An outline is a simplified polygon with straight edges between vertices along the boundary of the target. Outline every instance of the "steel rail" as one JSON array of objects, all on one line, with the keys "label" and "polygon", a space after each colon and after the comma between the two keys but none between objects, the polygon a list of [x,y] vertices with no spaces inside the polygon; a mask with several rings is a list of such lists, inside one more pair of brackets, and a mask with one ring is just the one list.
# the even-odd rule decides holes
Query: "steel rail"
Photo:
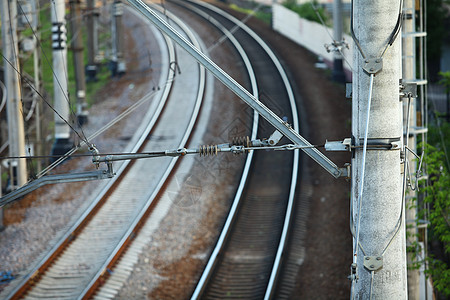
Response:
[{"label": "steel rail", "polygon": [[[69,245],[75,236],[77,236],[97,211],[101,208],[113,187],[120,182],[130,166],[131,161],[124,161],[120,166],[116,172],[116,176],[107,182],[89,206],[85,210],[76,221],[63,235],[59,240],[35,265],[6,296],[6,299],[20,299],[28,289],[30,285],[36,281],[48,268],[55,259],[62,253],[63,249]],[[131,147],[128,147],[127,151],[134,153],[139,151],[142,147],[147,137],[156,125],[169,97],[175,75],[174,71],[164,67],[161,74],[160,85],[164,87],[161,93],[160,100],[150,107],[134,136]],[[167,60],[171,61],[175,59],[174,45],[170,39],[165,38],[169,55]]]},{"label": "steel rail", "polygon": [[[216,264],[218,258],[222,252],[231,228],[237,215],[238,209],[250,170],[251,165],[253,160],[254,152],[250,151],[246,159],[240,181],[228,215],[219,237],[196,287],[195,291],[191,298],[196,299],[203,291],[209,279]],[[256,97],[258,97],[258,87],[255,73],[247,54],[236,38],[219,22],[200,10],[190,5],[188,6],[179,2],[176,4],[181,4],[206,19],[221,31],[229,40],[238,52],[242,59],[245,67],[249,76],[252,93]],[[251,138],[253,140],[257,138],[259,119],[258,113],[254,110],[253,118]]]},{"label": "steel rail", "polygon": [[[294,150],[294,155],[290,189],[284,223],[277,251],[264,298],[269,299],[273,293],[276,281],[281,265],[293,213],[294,198],[296,189],[298,173],[299,155],[298,150]],[[297,107],[293,91],[287,76],[281,64],[276,56],[267,44],[255,33],[243,23],[232,16],[216,7],[203,2],[195,1],[189,1],[209,9],[230,20],[242,29],[254,39],[261,46],[271,59],[282,78],[285,88],[287,92],[292,112],[294,129],[299,131],[299,123]],[[198,299],[203,293],[210,277],[211,277],[218,258],[224,250],[224,244],[231,231],[232,224],[236,214],[239,200],[241,196],[242,190],[236,197],[222,232],[198,283],[190,299]],[[229,31],[210,15],[205,13],[189,4],[189,8],[210,22],[223,31],[233,44],[238,43],[234,36]],[[241,181],[242,189],[246,181]],[[179,5],[182,1],[176,1]],[[188,7],[185,3],[183,6]]]},{"label": "steel rail", "polygon": [[[131,242],[131,235],[136,235],[145,221],[145,217],[150,213],[149,209],[153,204],[154,201],[161,192],[165,183],[168,179],[178,161],[178,157],[172,158],[169,166],[160,180],[156,188],[152,191],[150,191],[147,197],[147,203],[136,217],[128,230],[123,236],[121,240],[105,261],[105,262],[91,281],[82,292],[79,299],[88,299],[94,295],[96,290],[100,286],[99,279],[105,280],[107,277],[107,270],[112,269],[115,264],[126,250],[125,249]],[[206,80],[206,72],[204,67],[199,64],[200,76],[199,88],[194,110],[181,142],[179,143],[178,148],[183,148],[187,143],[193,130],[199,114],[204,95]],[[166,11],[170,18],[183,30],[194,45],[200,48],[200,45],[192,31],[180,20],[170,12]],[[162,13],[161,7],[154,5],[152,7],[159,10]]]}]

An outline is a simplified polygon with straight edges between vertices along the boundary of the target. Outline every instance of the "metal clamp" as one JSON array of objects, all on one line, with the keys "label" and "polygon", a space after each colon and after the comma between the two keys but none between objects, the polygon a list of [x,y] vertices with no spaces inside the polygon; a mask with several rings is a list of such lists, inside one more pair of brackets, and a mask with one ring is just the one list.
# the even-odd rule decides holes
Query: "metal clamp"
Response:
[{"label": "metal clamp", "polygon": [[326,50],[328,53],[333,52],[339,52],[344,48],[349,49],[349,45],[344,39],[341,41],[335,41],[330,44],[325,44],[324,46]]},{"label": "metal clamp", "polygon": [[357,265],[356,263],[352,263],[351,266],[351,273],[348,277],[349,280],[353,282],[357,282],[359,278],[357,271]]},{"label": "metal clamp", "polygon": [[400,95],[401,98],[407,98],[411,97],[412,98],[416,98],[417,96],[417,83],[413,82],[404,82],[401,78],[399,87]]},{"label": "metal clamp", "polygon": [[381,256],[364,256],[364,266],[367,270],[372,271],[377,271],[383,268],[383,257]]},{"label": "metal clamp", "polygon": [[[401,141],[399,137],[394,139],[368,139],[367,150],[397,150],[401,149]],[[361,148],[363,147],[361,143],[359,146],[353,144],[351,138],[346,138],[342,141],[326,141],[325,146],[325,151],[350,151],[354,149]]]},{"label": "metal clamp", "polygon": [[363,70],[369,74],[376,74],[381,71],[383,66],[383,62],[382,58],[366,58],[364,61]]},{"label": "metal clamp", "polygon": [[325,150],[328,151],[350,151],[352,147],[351,142],[351,138],[347,138],[342,141],[326,141],[325,146]]}]

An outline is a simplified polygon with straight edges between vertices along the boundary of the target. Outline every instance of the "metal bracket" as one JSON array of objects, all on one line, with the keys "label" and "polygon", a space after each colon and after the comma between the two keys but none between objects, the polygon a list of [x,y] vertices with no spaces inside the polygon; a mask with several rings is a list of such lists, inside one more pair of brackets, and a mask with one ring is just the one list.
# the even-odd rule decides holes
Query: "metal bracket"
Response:
[{"label": "metal bracket", "polygon": [[67,174],[51,175],[44,176],[39,178],[0,198],[0,207],[1,207],[20,198],[29,193],[45,185],[51,184],[62,183],[76,182],[83,181],[96,180],[107,179],[112,178],[115,174],[112,168],[112,163],[107,163],[107,170],[99,170],[87,172]]},{"label": "metal bracket", "polygon": [[269,145],[273,146],[277,144],[283,136],[284,135],[277,130],[276,131],[272,133],[268,140]]},{"label": "metal bracket", "polygon": [[359,278],[357,271],[357,265],[356,263],[352,263],[351,266],[351,273],[348,277],[349,280],[353,282],[353,281],[357,282]]},{"label": "metal bracket", "polygon": [[339,52],[344,48],[345,48],[349,49],[349,45],[344,39],[341,41],[334,41],[333,43],[329,44],[324,44],[324,46],[326,50],[328,53],[333,52]]},{"label": "metal bracket", "polygon": [[[401,149],[401,141],[398,137],[398,139],[368,139],[367,150],[396,150]],[[325,151],[350,151],[357,148],[363,148],[362,143],[358,146],[353,145],[351,138],[346,138],[342,141],[326,141],[325,146]]]},{"label": "metal bracket", "polygon": [[372,271],[377,271],[383,268],[383,257],[381,256],[364,256],[364,266],[367,270]]},{"label": "metal bracket", "polygon": [[364,60],[363,70],[369,74],[376,74],[381,71],[383,66],[383,62],[382,58],[368,58]]},{"label": "metal bracket", "polygon": [[332,142],[326,141],[325,146],[325,150],[328,151],[350,151],[352,146],[351,143],[351,138],[347,138],[342,141],[330,141]]},{"label": "metal bracket", "polygon": [[413,82],[404,82],[401,78],[400,81],[400,87],[399,85],[400,97],[403,98],[409,98],[407,97],[416,98],[417,96],[417,83]]},{"label": "metal bracket", "polygon": [[295,130],[285,124],[285,122],[272,111],[264,105],[253,95],[238,83],[228,74],[220,68],[205,54],[195,47],[183,36],[179,33],[145,3],[141,0],[127,0],[131,5],[139,11],[159,29],[181,47],[191,55],[213,75],[240,98],[243,101],[257,112],[288,139],[296,145],[302,146],[302,150],[315,161],[326,170],[335,178],[342,176],[342,170],[328,158],[311,144]]}]

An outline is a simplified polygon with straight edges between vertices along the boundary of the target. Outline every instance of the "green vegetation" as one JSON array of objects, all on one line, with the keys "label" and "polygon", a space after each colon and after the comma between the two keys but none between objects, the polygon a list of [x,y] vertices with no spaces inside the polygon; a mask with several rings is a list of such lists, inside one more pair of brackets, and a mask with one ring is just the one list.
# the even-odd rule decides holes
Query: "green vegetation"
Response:
[{"label": "green vegetation", "polygon": [[[318,23],[322,23],[320,19],[317,14],[319,14],[322,19],[326,25],[329,25],[330,18],[323,8],[318,5],[316,0],[312,1],[309,3],[297,4],[296,0],[284,0],[283,6],[295,12],[302,18]],[[318,11],[316,13],[315,7]]]},{"label": "green vegetation", "polygon": [[[450,139],[450,122],[442,122],[441,116],[437,115],[434,124],[430,125],[428,129],[428,142],[425,146],[424,164],[428,178],[421,182],[421,186],[420,195],[423,202],[429,209],[422,209],[419,213],[418,218],[428,220],[429,224],[428,229],[429,239],[431,246],[431,253],[425,260],[428,266],[426,272],[427,275],[432,277],[434,288],[445,297],[450,297],[450,199],[450,163],[449,159]],[[450,72],[439,72],[442,78],[440,83],[446,87],[446,92],[450,93]],[[418,262],[418,265],[424,262]]]},{"label": "green vegetation", "polygon": [[[426,147],[426,155],[423,161],[426,165],[428,176],[428,181],[426,186],[421,189],[421,193],[424,197],[424,203],[428,204],[430,208],[428,212],[422,211],[422,217],[426,212],[429,223],[429,239],[440,243],[443,247],[444,255],[439,257],[432,255],[426,258],[428,264],[427,275],[432,276],[435,289],[447,297],[450,296],[450,270],[448,264],[448,257],[450,254],[450,178],[449,169],[444,151],[441,150],[428,144]],[[450,133],[450,127],[447,125],[447,133]]]},{"label": "green vegetation", "polygon": [[234,4],[230,4],[230,8],[231,8],[234,10],[247,14],[251,14],[255,16],[257,18],[268,24],[271,24],[272,15],[271,13],[260,10],[255,11],[251,9],[248,9],[240,7]]},{"label": "green vegetation", "polygon": [[450,93],[450,71],[444,72],[440,71],[439,74],[441,77],[439,84],[443,85],[445,88],[447,95]]}]

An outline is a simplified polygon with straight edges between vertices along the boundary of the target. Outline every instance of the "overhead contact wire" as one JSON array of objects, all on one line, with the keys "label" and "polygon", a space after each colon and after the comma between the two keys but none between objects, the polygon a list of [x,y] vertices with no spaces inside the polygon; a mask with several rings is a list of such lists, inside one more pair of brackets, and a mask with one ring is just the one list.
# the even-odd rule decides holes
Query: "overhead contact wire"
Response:
[{"label": "overhead contact wire", "polygon": [[370,115],[371,105],[373,86],[374,73],[370,75],[369,93],[367,107],[366,120],[364,137],[363,148],[362,160],[361,165],[361,172],[360,179],[361,177],[360,185],[358,193],[357,206],[358,204],[358,214],[356,230],[356,240],[354,252],[353,263],[356,263],[358,254],[359,247],[360,231],[360,226],[362,206],[362,200],[364,184],[365,164],[367,149],[368,134]]},{"label": "overhead contact wire", "polygon": [[[39,96],[58,116],[58,117],[62,119],[76,135],[88,145],[90,144],[83,130],[82,126],[78,125],[80,129],[82,135],[71,125],[69,121],[64,119],[53,107],[31,84],[26,78],[22,76],[18,70],[15,71],[21,76],[21,78],[26,80],[26,82]],[[61,83],[59,79],[56,75],[52,66],[44,50],[40,41],[27,16],[24,12],[21,4],[18,2],[18,6],[25,18],[29,26],[44,57],[46,62],[50,68],[52,72],[53,76],[56,80],[57,84],[62,91],[63,89]],[[71,113],[74,115],[74,113],[71,108],[70,101],[66,93],[63,93],[67,102],[68,102]],[[53,5],[54,4],[54,0],[52,0]],[[67,79],[67,72],[66,74],[66,81]]]},{"label": "overhead contact wire", "polygon": [[[337,42],[331,34],[323,19],[313,1],[310,2],[310,3],[312,7],[319,19],[326,31],[328,35],[333,42],[334,45],[337,45]],[[352,71],[352,72],[354,71],[352,66],[342,51],[342,49],[341,48],[336,46],[336,48],[339,52],[346,63]]]},{"label": "overhead contact wire", "polygon": [[[52,111],[58,115],[77,135],[81,140],[84,140],[70,123],[63,118],[43,96],[31,83],[26,77],[22,76],[22,75],[18,69],[4,56],[2,52],[0,54],[5,61],[10,65],[23,81],[28,84],[30,88],[34,90],[45,103],[50,107]],[[88,144],[87,139],[85,142]]]}]

